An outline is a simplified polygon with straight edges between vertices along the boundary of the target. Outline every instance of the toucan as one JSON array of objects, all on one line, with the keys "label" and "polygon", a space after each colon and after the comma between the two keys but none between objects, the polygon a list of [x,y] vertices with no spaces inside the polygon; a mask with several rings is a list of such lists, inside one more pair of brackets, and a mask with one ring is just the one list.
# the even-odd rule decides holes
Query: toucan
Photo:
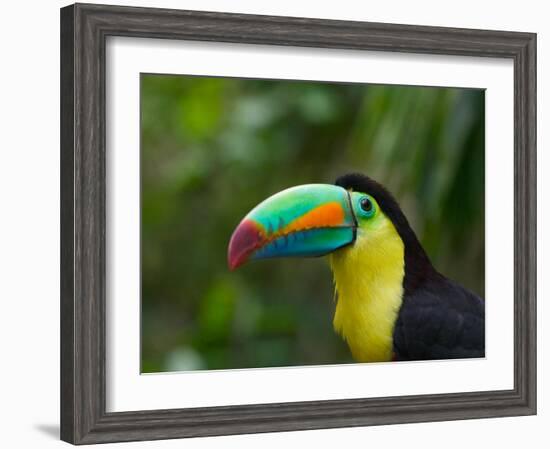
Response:
[{"label": "toucan", "polygon": [[435,269],[401,209],[392,194],[380,184],[367,176],[353,173],[339,177],[334,184],[309,184],[292,187],[275,194],[262,202],[248,213],[233,232],[228,245],[228,266],[233,270],[249,261],[281,257],[315,257],[327,255],[334,279],[336,304],[332,325],[348,344],[353,358],[358,362],[372,362],[472,358],[485,357],[485,313],[484,300],[469,290],[444,276]]}]

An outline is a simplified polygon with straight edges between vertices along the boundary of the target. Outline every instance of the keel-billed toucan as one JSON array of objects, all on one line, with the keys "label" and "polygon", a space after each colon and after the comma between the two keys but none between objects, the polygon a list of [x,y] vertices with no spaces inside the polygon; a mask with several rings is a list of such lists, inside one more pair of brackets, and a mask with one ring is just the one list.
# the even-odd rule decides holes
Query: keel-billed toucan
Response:
[{"label": "keel-billed toucan", "polygon": [[250,260],[280,257],[308,257],[328,255],[337,294],[337,301],[333,324],[335,329],[347,342],[355,360],[362,362],[483,357],[485,353],[484,301],[473,293],[442,275],[434,268],[394,197],[382,186],[368,177],[356,173],[339,177],[334,185],[312,184],[289,188],[268,198],[252,210],[241,222],[232,235],[228,250],[229,268],[234,269]]}]

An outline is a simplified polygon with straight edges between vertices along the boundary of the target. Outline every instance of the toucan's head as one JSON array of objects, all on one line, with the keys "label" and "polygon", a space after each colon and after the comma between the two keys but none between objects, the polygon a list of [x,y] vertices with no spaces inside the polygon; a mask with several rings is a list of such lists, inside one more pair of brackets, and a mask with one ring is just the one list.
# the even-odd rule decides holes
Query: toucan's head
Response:
[{"label": "toucan's head", "polygon": [[325,255],[331,253],[344,253],[357,246],[368,251],[368,247],[381,249],[380,243],[389,239],[390,234],[404,245],[409,227],[406,219],[391,194],[379,184],[364,175],[350,174],[338,178],[335,185],[323,184],[312,184],[296,186],[277,193],[265,200],[248,213],[235,230],[230,241],[228,251],[228,263],[230,268],[234,269],[251,260],[281,257],[312,257]]}]

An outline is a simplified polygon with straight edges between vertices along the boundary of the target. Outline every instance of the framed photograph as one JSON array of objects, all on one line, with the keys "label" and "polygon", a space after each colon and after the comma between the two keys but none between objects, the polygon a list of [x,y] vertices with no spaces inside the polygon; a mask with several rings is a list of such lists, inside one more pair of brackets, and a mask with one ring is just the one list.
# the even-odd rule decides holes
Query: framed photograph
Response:
[{"label": "framed photograph", "polygon": [[77,4],[61,9],[61,439],[80,444],[526,415],[536,413],[536,34],[528,33]]}]

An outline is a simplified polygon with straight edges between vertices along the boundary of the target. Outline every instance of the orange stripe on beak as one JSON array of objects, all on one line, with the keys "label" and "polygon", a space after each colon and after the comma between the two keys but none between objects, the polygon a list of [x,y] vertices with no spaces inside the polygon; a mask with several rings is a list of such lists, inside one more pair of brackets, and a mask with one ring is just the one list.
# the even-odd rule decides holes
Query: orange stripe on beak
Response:
[{"label": "orange stripe on beak", "polygon": [[293,232],[316,228],[327,227],[336,227],[344,224],[345,214],[341,206],[338,202],[330,202],[313,209],[304,215],[296,219],[283,228],[278,234],[288,234]]}]

